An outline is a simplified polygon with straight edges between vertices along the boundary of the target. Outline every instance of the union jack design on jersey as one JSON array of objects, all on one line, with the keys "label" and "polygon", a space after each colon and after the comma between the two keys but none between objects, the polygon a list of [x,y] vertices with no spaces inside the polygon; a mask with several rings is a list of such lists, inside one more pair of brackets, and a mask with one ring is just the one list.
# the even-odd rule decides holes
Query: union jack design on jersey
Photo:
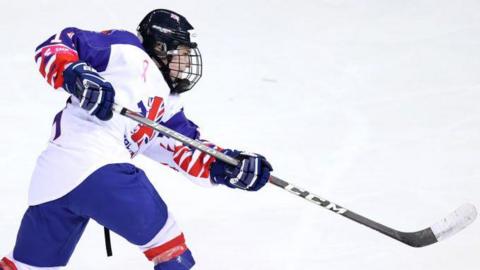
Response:
[{"label": "union jack design on jersey", "polygon": [[[157,96],[153,97],[150,97],[146,106],[142,101],[137,104],[140,110],[140,114],[150,120],[160,123],[165,111],[165,108],[163,98]],[[151,140],[158,135],[158,132],[149,127],[142,124],[138,124],[132,133],[131,136],[132,141],[135,142],[139,149],[143,145],[147,144]]]},{"label": "union jack design on jersey", "polygon": [[[214,157],[206,154],[196,149],[192,149],[189,147],[173,140],[168,140],[168,142],[161,142],[159,146],[173,154],[173,162],[179,167],[171,167],[175,170],[179,170],[191,176],[198,178],[206,179],[210,179],[210,165],[215,161]],[[205,140],[201,140],[204,144],[220,152],[223,149]]]},{"label": "union jack design on jersey", "polygon": [[[49,39],[49,43],[44,43],[44,46],[40,46],[35,53],[35,60],[42,76],[46,79],[48,83],[56,89],[60,88],[63,84],[63,72],[67,64],[72,63],[79,60],[79,57],[77,51],[63,43],[61,39],[57,35]],[[66,36],[69,36],[68,33],[66,33]]]},{"label": "union jack design on jersey", "polygon": [[[173,161],[179,166],[181,170],[191,176],[201,178],[210,179],[210,166],[215,160],[215,158],[196,149],[191,149],[190,147],[182,145],[175,145],[174,150]],[[223,150],[221,148],[213,144],[206,141],[202,140],[205,144],[214,149],[219,151]]]}]

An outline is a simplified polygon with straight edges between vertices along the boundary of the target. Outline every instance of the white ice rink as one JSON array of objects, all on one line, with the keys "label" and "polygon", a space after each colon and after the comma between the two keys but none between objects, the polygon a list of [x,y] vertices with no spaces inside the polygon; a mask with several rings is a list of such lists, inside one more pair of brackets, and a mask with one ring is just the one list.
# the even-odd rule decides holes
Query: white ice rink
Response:
[{"label": "white ice rink", "polygon": [[[8,253],[13,246],[20,220],[27,205],[27,189],[36,158],[48,141],[53,115],[65,105],[66,93],[52,91],[37,71],[33,58],[35,46],[67,25],[92,30],[120,28],[132,31],[147,12],[154,8],[169,8],[184,14],[198,30],[198,42],[204,58],[204,76],[195,89],[184,95],[187,115],[202,127],[204,137],[223,146],[264,153],[273,164],[276,175],[377,221],[404,231],[413,231],[427,227],[466,201],[480,207],[480,0],[340,0],[146,1],[93,1],[9,1],[0,1],[0,122],[2,129],[0,136],[0,255]],[[223,188],[205,189],[197,186],[167,168],[139,158],[135,163],[144,169],[181,224],[200,270],[299,270],[303,269],[352,270],[480,270],[480,220],[445,242],[420,249],[411,248],[287,193],[271,185],[255,194]],[[152,269],[151,265],[136,248],[117,236],[112,236],[114,257],[106,259],[102,227],[91,221],[67,269]]]}]

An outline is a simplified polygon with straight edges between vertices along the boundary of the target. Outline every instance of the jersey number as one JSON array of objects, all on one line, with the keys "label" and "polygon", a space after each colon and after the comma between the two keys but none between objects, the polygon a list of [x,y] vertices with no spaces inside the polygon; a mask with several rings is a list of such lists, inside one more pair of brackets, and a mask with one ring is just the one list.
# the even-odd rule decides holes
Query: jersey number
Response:
[{"label": "jersey number", "polygon": [[53,122],[52,127],[52,141],[55,141],[59,136],[60,138],[61,132],[61,121],[63,110],[56,114],[56,115]]}]

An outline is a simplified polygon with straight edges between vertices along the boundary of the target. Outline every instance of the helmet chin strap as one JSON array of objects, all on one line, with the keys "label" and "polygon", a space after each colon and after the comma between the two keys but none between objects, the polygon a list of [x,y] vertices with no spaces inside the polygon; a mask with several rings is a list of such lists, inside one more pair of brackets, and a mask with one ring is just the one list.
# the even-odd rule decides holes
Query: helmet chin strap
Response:
[{"label": "helmet chin strap", "polygon": [[176,85],[174,91],[174,92],[179,94],[187,91],[191,89],[190,88],[191,82],[187,79],[177,79],[176,81]]}]

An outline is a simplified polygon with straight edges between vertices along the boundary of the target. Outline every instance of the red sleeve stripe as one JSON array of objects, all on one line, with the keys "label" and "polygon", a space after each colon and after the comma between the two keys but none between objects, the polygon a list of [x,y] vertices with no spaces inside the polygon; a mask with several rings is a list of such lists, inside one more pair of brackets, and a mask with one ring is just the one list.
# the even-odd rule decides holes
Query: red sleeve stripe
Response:
[{"label": "red sleeve stripe", "polygon": [[[182,147],[182,148],[178,154],[179,155],[176,155],[175,161],[177,161],[177,164],[185,164],[185,160],[191,156],[192,154],[191,150],[187,147]],[[187,168],[188,167],[183,168],[186,170]]]},{"label": "red sleeve stripe", "polygon": [[186,152],[190,150],[186,147],[182,146],[175,146],[174,153],[175,153],[173,159],[174,157],[174,161],[178,164],[181,164],[180,159],[183,155]]},{"label": "red sleeve stripe", "polygon": [[193,176],[197,176],[191,171],[190,170],[189,172],[188,167],[191,162],[192,158],[191,159],[192,154],[191,152],[187,152],[182,158],[182,160],[179,164],[182,170],[188,173]]},{"label": "red sleeve stripe", "polygon": [[204,169],[204,164],[202,163],[202,159],[198,159],[199,155],[200,155],[199,151],[194,151],[194,152],[190,161],[188,165],[187,163],[187,169],[186,171],[191,175],[195,177],[198,177]]},{"label": "red sleeve stripe", "polygon": [[[53,55],[47,62],[46,66],[45,67],[45,72],[43,73],[47,74],[46,78],[47,82],[53,86],[54,85],[54,81],[53,80],[55,74],[56,76],[57,72],[55,72],[55,67],[56,55]],[[44,76],[45,78],[45,75]]]},{"label": "red sleeve stripe", "polygon": [[200,165],[203,163],[201,158],[200,160],[199,157],[202,153],[200,151],[196,150],[193,153],[192,157],[189,163],[187,168],[187,172],[190,172],[194,166],[198,167],[198,165],[202,166]]},{"label": "red sleeve stripe", "polygon": [[[55,72],[51,78],[49,84],[55,86],[55,82],[57,79],[57,72]],[[63,86],[63,83],[62,84]]]},{"label": "red sleeve stripe", "polygon": [[45,76],[45,74],[49,74],[51,73],[52,63],[53,65],[56,59],[56,55],[52,55],[50,58],[46,59],[46,62],[45,69],[42,71],[39,72],[43,73],[41,74]]}]

